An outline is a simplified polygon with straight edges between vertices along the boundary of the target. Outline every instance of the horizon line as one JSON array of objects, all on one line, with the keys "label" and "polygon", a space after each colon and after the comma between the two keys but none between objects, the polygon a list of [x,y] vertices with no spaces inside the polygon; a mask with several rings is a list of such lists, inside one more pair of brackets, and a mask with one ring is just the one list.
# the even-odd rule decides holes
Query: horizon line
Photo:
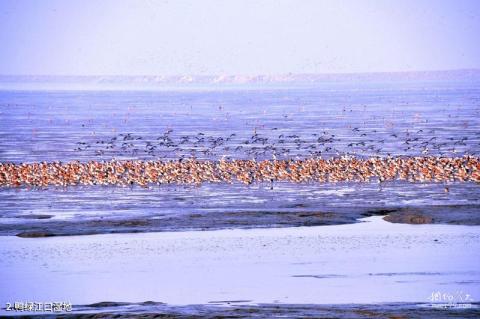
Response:
[{"label": "horizon line", "polygon": [[480,72],[480,67],[478,68],[465,68],[447,69],[425,70],[386,71],[376,71],[354,72],[306,72],[266,73],[259,73],[255,74],[253,73],[227,73],[205,74],[186,73],[170,74],[0,74],[0,77],[183,77],[187,76],[194,77],[253,77],[265,76],[267,77],[282,76],[331,76],[354,75],[375,75],[398,74],[423,73],[435,73],[458,72]]}]

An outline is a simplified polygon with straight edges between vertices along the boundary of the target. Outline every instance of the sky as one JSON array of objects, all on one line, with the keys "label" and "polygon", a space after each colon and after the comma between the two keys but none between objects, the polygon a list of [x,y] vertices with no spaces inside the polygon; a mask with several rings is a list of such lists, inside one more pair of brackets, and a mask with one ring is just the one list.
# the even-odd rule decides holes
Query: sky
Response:
[{"label": "sky", "polygon": [[227,74],[255,75],[259,74],[383,72],[480,68],[480,0],[400,0],[339,0],[335,1],[263,0],[248,1],[194,0],[135,1],[119,0],[94,1],[84,0],[0,0],[0,75],[212,75]]}]

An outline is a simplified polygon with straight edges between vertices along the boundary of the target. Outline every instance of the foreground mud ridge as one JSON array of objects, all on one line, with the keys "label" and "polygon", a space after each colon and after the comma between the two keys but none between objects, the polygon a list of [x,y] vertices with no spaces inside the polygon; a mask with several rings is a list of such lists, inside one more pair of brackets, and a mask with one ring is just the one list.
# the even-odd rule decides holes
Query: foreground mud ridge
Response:
[{"label": "foreground mud ridge", "polygon": [[135,185],[146,186],[150,184],[170,184],[231,183],[237,181],[244,183],[285,181],[297,183],[320,182],[361,182],[403,180],[413,182],[480,182],[480,162],[478,157],[465,156],[461,157],[390,157],[386,158],[374,157],[365,159],[352,157],[344,157],[328,159],[316,158],[293,160],[257,160],[205,161],[192,159],[171,161],[154,160],[150,161],[134,160],[89,161],[84,163],[76,161],[65,163],[57,162],[21,163],[0,163],[0,186],[14,187],[29,186],[43,187],[48,186],[99,185]]}]

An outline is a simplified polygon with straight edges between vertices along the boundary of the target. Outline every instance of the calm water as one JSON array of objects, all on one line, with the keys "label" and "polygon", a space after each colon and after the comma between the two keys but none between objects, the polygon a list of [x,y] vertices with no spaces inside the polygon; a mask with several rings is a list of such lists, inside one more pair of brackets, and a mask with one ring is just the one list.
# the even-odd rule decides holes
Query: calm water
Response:
[{"label": "calm water", "polygon": [[470,302],[477,301],[480,294],[479,254],[471,254],[480,250],[480,227],[443,225],[409,225],[388,223],[375,215],[358,224],[312,227],[221,230],[215,231],[171,233],[115,234],[27,239],[15,237],[3,237],[0,246],[0,272],[7,273],[10,280],[4,283],[5,290],[0,290],[0,304],[13,300],[68,300],[76,305],[107,301],[141,302],[151,300],[177,305],[206,304],[227,304],[228,300],[249,303],[334,304],[398,302],[428,303],[432,292],[467,293],[471,296]]}]

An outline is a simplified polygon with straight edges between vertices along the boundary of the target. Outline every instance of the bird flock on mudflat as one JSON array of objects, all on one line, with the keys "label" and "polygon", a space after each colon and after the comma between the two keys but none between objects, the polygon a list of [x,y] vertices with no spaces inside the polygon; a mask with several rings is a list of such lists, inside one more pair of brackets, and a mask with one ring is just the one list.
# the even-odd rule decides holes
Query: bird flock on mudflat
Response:
[{"label": "bird flock on mudflat", "polygon": [[[131,133],[121,133],[109,138],[77,142],[74,152],[88,152],[87,161],[16,163],[0,163],[0,186],[14,187],[27,186],[37,187],[83,185],[139,185],[145,187],[154,184],[175,184],[228,183],[238,182],[249,184],[256,182],[279,182],[283,181],[299,183],[318,182],[358,182],[404,180],[411,182],[450,182],[459,181],[480,182],[479,156],[465,152],[477,149],[480,132],[461,137],[434,136],[435,129],[385,133],[352,127],[344,135],[332,134],[325,130],[312,133],[307,137],[274,128],[265,133],[254,130],[252,135],[230,133],[225,136],[209,135],[202,132],[188,135],[175,134],[170,128],[159,136],[142,136]],[[116,155],[124,158],[117,161]],[[90,161],[92,155],[97,158]]]},{"label": "bird flock on mudflat", "polygon": [[37,187],[87,185],[138,185],[145,187],[154,184],[179,184],[226,183],[241,182],[247,184],[258,182],[278,182],[285,181],[298,183],[321,182],[359,182],[403,180],[411,182],[480,182],[480,162],[478,157],[466,155],[462,157],[385,157],[358,158],[347,156],[329,159],[311,158],[296,160],[222,160],[216,161],[189,159],[164,161],[160,160],[125,160],[95,161],[83,162],[75,161],[64,163],[60,162],[14,163],[0,163],[0,186],[16,187],[27,186]]}]

